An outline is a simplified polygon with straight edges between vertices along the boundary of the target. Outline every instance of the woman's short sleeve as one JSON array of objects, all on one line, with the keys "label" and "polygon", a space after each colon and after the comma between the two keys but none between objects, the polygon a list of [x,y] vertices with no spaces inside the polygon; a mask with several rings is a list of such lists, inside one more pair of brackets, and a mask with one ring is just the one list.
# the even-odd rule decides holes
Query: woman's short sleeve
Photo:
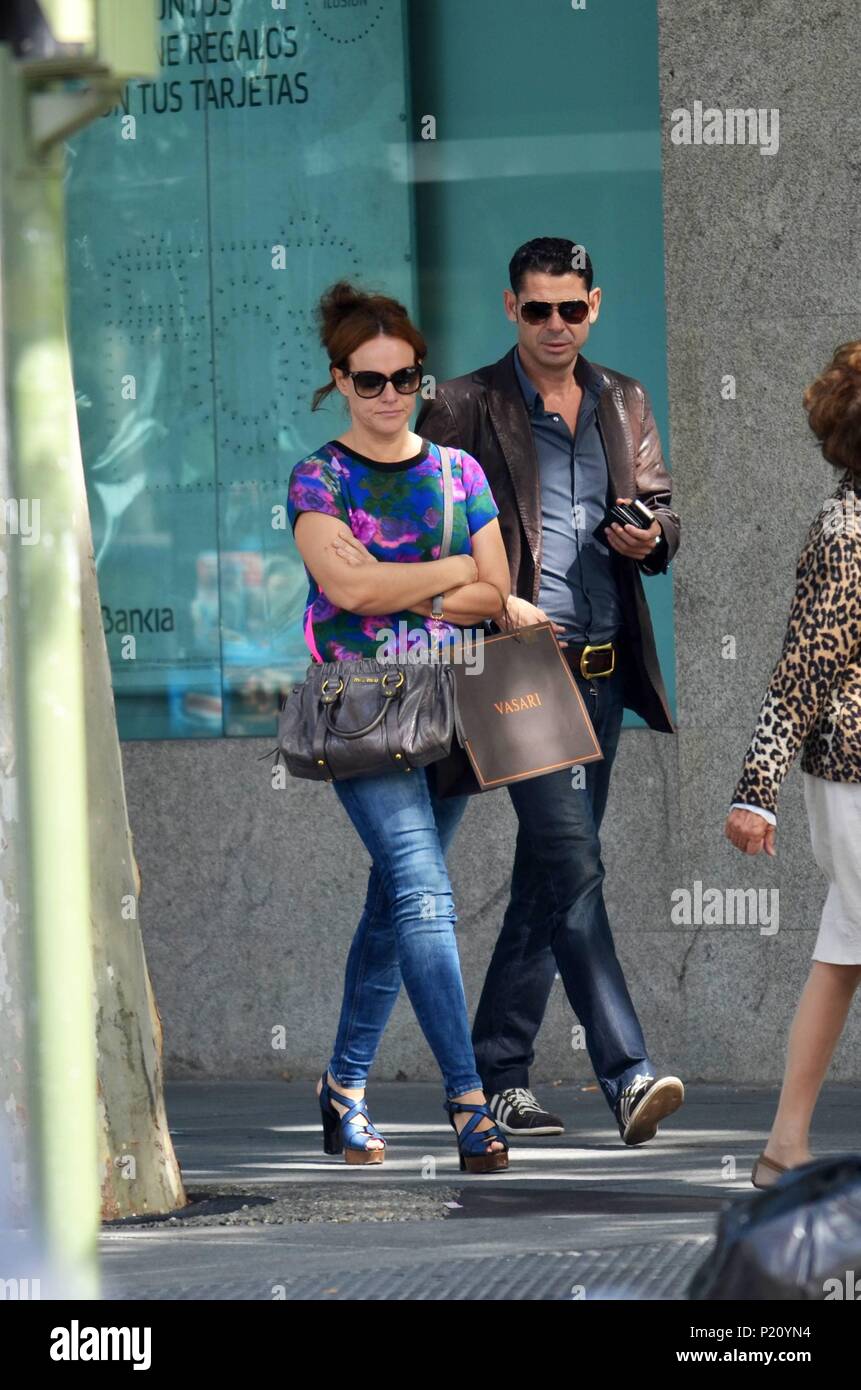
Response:
[{"label": "woman's short sleeve", "polygon": [[462,479],[465,493],[469,532],[472,536],[498,515],[499,509],[494,499],[486,476],[478,461],[465,451],[461,456]]},{"label": "woman's short sleeve", "polygon": [[291,474],[288,491],[287,511],[291,526],[294,530],[299,513],[305,511],[320,512],[337,518],[349,524],[348,512],[342,494],[337,464],[333,460],[313,455],[296,464]]}]

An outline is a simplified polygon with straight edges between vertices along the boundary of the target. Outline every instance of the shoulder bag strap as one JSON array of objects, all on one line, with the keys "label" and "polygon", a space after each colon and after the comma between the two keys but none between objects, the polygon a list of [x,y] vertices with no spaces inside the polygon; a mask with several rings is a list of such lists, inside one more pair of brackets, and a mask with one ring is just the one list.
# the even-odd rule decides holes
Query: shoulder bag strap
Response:
[{"label": "shoulder bag strap", "polygon": [[[439,558],[445,558],[449,555],[453,525],[453,491],[450,450],[445,446],[439,446],[442,467],[443,489],[443,532],[440,550]],[[438,617],[442,612],[442,594],[437,594],[432,601],[432,615]]]}]

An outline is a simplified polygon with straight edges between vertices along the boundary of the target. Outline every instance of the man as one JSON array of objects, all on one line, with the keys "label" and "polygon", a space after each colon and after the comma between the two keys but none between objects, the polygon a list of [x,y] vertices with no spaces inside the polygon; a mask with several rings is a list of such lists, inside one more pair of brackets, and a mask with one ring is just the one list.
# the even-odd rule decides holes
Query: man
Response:
[{"label": "man", "polygon": [[[481,462],[497,504],[511,572],[510,617],[517,627],[551,619],[596,730],[604,760],[508,786],[519,823],[510,898],[474,1019],[473,1038],[479,1072],[497,1122],[506,1132],[530,1137],[562,1133],[562,1120],[542,1107],[528,1086],[535,1041],[557,970],[582,1027],[593,1068],[627,1145],[653,1139],[659,1121],[682,1105],[685,1090],[677,1076],[660,1076],[652,1064],[615,950],[604,902],[600,828],[625,705],[637,711],[653,729],[674,733],[640,575],[665,572],[679,545],[680,520],[671,507],[671,488],[649,399],[638,381],[587,361],[580,353],[602,304],[586,248],[562,238],[538,238],[519,248],[509,266],[511,289],[504,292],[505,313],[517,329],[517,344],[497,363],[440,385],[421,411],[415,428],[432,441],[465,449]],[[647,531],[628,525],[603,532],[607,545],[592,535],[612,501],[643,501],[656,516]]]}]

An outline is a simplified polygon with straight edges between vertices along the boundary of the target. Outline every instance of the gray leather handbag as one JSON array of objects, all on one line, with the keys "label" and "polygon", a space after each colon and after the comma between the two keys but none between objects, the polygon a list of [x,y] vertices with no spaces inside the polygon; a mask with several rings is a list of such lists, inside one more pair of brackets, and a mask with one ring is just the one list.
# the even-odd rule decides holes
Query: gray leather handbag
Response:
[{"label": "gray leather handbag", "polygon": [[[304,682],[294,688],[282,704],[278,725],[278,753],[293,776],[325,781],[340,780],[398,770],[406,773],[446,756],[451,746],[455,722],[453,673],[449,664],[436,660],[383,662],[372,657],[309,664]],[[443,531],[439,559],[449,555],[452,531],[453,507],[451,461],[448,449],[440,446],[444,498]]]}]

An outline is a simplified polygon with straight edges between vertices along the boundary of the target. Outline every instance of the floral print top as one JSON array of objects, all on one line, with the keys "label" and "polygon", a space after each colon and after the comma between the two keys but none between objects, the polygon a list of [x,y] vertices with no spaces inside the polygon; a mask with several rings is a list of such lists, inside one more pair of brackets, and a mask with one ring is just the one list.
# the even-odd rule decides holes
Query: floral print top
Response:
[{"label": "floral print top", "polygon": [[[403,462],[389,463],[372,460],[333,440],[297,463],[290,476],[287,510],[293,528],[301,511],[318,511],[342,520],[378,560],[389,562],[422,562],[439,558],[443,521],[442,463],[438,446],[424,439],[419,453]],[[399,659],[415,646],[415,630],[422,630],[443,646],[461,632],[455,625],[408,611],[371,616],[356,614],[334,606],[309,573],[310,586],[304,614],[304,637],[315,662],[379,657],[381,642],[388,642],[387,660],[395,650]],[[465,451],[450,449],[453,493],[453,521],[450,554],[470,553],[472,536],[499,514],[481,465]],[[395,637],[382,636],[384,628]]]}]

